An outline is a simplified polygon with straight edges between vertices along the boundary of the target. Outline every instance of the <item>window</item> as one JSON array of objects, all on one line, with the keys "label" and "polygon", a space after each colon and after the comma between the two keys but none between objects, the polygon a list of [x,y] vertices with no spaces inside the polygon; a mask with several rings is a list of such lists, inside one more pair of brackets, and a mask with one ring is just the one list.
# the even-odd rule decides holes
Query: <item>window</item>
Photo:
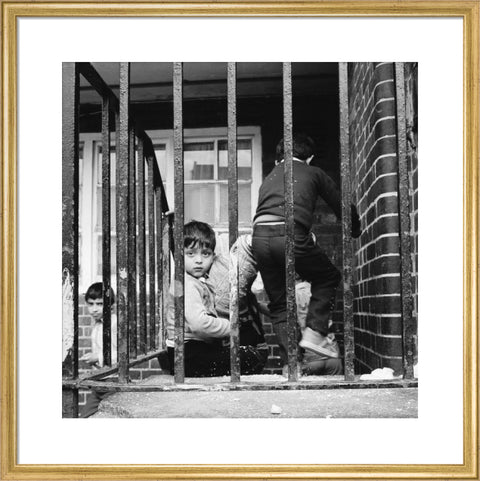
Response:
[{"label": "window", "polygon": [[[228,156],[227,141],[222,139],[209,141],[199,142],[185,142],[184,151],[185,211],[185,220],[196,219],[202,220],[218,227],[228,227]],[[252,139],[240,139],[237,144],[238,181],[239,209],[239,225],[250,225],[251,219],[252,158]]]},{"label": "window", "polygon": [[[210,223],[219,235],[218,250],[223,251],[228,242],[228,151],[225,129],[184,129],[184,186],[185,222],[194,219]],[[100,134],[81,134],[80,217],[81,242],[80,249],[80,288],[83,293],[91,283],[102,279],[102,147]],[[260,129],[256,127],[239,127],[237,148],[239,207],[239,228],[242,233],[250,230],[262,174]],[[162,178],[170,209],[174,210],[174,186],[173,131],[148,131],[153,143],[158,165]],[[111,150],[111,189],[112,215],[111,220],[112,234],[111,254],[112,282],[114,282],[116,259],[115,224],[115,167],[116,159],[114,145]],[[148,215],[148,203],[145,214]]]}]

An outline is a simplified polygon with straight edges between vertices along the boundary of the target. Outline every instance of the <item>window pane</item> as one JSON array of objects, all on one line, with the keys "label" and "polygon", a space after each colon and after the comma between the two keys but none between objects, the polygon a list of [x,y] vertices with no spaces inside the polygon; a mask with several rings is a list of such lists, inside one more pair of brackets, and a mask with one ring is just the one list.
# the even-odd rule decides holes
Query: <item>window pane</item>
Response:
[{"label": "window pane", "polygon": [[209,180],[214,179],[214,169],[215,161],[214,142],[206,142],[198,143],[186,143],[184,146],[184,180]]},{"label": "window pane", "polygon": [[167,177],[167,165],[166,148],[165,144],[156,144],[158,145],[154,145],[154,149],[161,176],[164,183],[165,184]]},{"label": "window pane", "polygon": [[[238,205],[238,213],[239,223],[246,224],[251,224],[251,183],[247,184],[238,184],[238,191],[239,200]],[[228,188],[227,184],[220,184],[220,223],[227,223],[229,218],[228,213]]]},{"label": "window pane", "polygon": [[[102,242],[103,237],[101,232],[95,236],[96,240],[97,261],[96,272],[96,276],[102,276],[103,272],[103,266],[102,268],[103,258],[103,246]],[[116,239],[115,235],[111,235],[110,250],[111,255],[110,258],[111,260],[110,267],[112,278],[112,283],[116,277]],[[114,289],[116,288],[115,283],[111,284]]]},{"label": "window pane", "polygon": [[[237,141],[237,155],[238,177],[239,180],[251,180],[252,150],[250,139],[241,139]],[[220,180],[224,180],[228,179],[228,145],[227,141],[223,140],[218,142],[219,154],[219,168],[218,177]]]},{"label": "window pane", "polygon": [[215,186],[211,184],[194,183],[185,185],[184,197],[185,199],[185,222],[192,220],[196,220],[206,222],[211,224],[215,224]]}]

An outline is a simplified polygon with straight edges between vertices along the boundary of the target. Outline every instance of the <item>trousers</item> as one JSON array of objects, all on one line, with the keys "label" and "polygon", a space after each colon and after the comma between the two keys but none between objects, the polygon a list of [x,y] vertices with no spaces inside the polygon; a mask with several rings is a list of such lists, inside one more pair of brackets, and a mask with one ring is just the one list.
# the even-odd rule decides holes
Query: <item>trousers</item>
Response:
[{"label": "trousers", "polygon": [[[190,377],[207,377],[224,376],[230,374],[230,347],[222,345],[222,342],[216,341],[209,343],[201,341],[189,340],[184,344],[184,358],[185,376]],[[241,374],[258,374],[262,372],[266,359],[259,350],[251,346],[239,346],[240,368]],[[167,351],[172,374],[174,374],[173,370],[174,362],[174,349],[169,347]]]},{"label": "trousers", "polygon": [[[273,329],[278,339],[281,358],[284,364],[288,362],[288,341],[286,315],[285,245],[285,224],[258,224],[254,226],[252,240],[252,250],[264,283],[265,289],[268,296]],[[334,303],[336,290],[341,278],[340,272],[331,262],[329,258],[315,242],[310,234],[295,225],[294,245],[295,265],[295,272],[303,279],[311,282],[311,297],[306,319],[306,326],[324,335],[328,334],[328,323]]]}]

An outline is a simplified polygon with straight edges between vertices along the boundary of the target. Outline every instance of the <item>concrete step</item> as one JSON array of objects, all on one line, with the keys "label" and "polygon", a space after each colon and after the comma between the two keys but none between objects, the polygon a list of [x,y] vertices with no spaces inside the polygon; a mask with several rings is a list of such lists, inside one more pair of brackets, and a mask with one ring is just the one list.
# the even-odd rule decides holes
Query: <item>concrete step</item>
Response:
[{"label": "concrete step", "polygon": [[[247,389],[235,390],[224,390],[222,385],[229,378],[211,378],[209,379],[187,379],[185,389],[166,389],[160,392],[120,392],[114,393],[105,398],[100,405],[99,410],[93,417],[108,418],[261,418],[281,417],[285,418],[418,418],[418,389],[414,387],[374,387],[323,389],[285,389],[285,385],[268,390]],[[242,376],[242,382],[252,382],[256,387],[259,377],[266,378],[265,383],[286,383],[286,379],[281,376]],[[165,386],[165,376],[156,376],[141,382],[150,385],[156,384]]]}]

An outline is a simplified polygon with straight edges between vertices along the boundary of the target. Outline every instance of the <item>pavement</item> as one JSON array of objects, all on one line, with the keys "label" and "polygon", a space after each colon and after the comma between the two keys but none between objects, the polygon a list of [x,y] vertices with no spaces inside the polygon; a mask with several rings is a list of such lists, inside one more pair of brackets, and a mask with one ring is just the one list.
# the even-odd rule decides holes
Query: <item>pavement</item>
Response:
[{"label": "pavement", "polygon": [[[184,386],[175,385],[170,377],[156,376],[143,381],[138,385],[149,385],[161,390],[156,392],[120,392],[112,394],[103,400],[98,411],[93,417],[107,418],[313,418],[418,418],[418,387],[405,387],[401,384],[388,383],[384,385],[376,382],[375,387],[368,387],[368,383],[358,384],[351,383],[339,388],[342,378],[334,379],[333,375],[326,383],[315,383],[315,377],[302,378],[306,383],[289,384],[281,375],[242,376],[242,381],[238,389],[230,384],[228,378],[187,379]],[[263,390],[262,386],[269,386],[269,390]]]}]

